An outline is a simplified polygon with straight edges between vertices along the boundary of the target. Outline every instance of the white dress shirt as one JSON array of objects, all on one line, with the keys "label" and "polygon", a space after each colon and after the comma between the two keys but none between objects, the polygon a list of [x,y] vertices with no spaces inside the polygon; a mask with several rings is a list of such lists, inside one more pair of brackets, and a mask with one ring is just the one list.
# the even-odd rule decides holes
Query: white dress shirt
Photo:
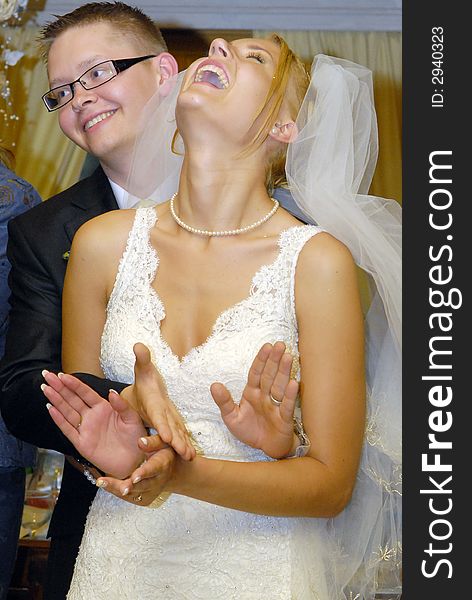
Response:
[{"label": "white dress shirt", "polygon": [[131,208],[132,206],[128,204],[129,200],[129,196],[126,191],[126,190],[116,183],[109,179],[110,184],[116,200],[119,208]]}]

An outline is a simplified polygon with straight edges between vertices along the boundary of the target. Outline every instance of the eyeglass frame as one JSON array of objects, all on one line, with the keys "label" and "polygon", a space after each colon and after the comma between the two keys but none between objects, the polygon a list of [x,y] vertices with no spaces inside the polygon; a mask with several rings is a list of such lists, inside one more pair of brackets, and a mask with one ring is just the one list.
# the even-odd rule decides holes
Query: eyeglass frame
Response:
[{"label": "eyeglass frame", "polygon": [[[117,75],[138,63],[148,59],[156,57],[158,55],[147,55],[138,57],[125,59],[109,59],[98,63],[88,69],[77,79],[69,83],[66,83],[52,88],[42,95],[42,99],[48,111],[51,112],[62,108],[72,101],[75,95],[75,84],[78,83],[86,90],[95,89],[107,83],[116,77]],[[105,81],[91,87],[86,87],[81,80],[88,72],[105,63],[112,63],[116,73],[111,77]],[[54,108],[50,108],[47,103],[46,97],[53,91],[68,86],[71,92],[71,96],[69,100],[63,104]]]}]

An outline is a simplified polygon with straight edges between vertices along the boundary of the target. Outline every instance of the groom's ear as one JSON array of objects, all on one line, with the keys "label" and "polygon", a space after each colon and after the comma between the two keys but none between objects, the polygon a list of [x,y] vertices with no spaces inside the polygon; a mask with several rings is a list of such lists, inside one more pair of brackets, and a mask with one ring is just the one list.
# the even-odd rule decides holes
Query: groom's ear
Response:
[{"label": "groom's ear", "polygon": [[[153,60],[157,61],[157,66],[158,70],[159,80],[160,93],[165,96],[169,92],[171,88],[166,85],[172,78],[177,75],[178,71],[178,65],[176,60],[170,53],[166,52],[162,52]],[[166,88],[169,87],[169,90]]]}]

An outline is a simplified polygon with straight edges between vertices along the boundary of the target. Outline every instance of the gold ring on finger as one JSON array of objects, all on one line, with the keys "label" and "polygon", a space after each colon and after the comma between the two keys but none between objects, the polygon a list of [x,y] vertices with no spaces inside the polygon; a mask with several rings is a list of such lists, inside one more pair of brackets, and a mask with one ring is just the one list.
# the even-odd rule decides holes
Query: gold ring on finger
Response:
[{"label": "gold ring on finger", "polygon": [[275,399],[271,393],[269,395],[271,400],[274,405],[280,406],[282,404],[282,400],[277,400],[276,397]]}]

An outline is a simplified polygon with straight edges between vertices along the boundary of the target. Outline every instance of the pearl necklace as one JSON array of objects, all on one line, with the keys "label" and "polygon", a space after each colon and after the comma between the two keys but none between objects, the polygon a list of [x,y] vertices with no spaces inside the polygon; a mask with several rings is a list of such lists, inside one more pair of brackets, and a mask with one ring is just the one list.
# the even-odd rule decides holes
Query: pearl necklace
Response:
[{"label": "pearl necklace", "polygon": [[256,222],[244,227],[238,229],[215,231],[199,229],[191,227],[179,218],[175,211],[174,205],[174,201],[177,195],[177,191],[170,199],[170,211],[172,216],[178,225],[184,229],[192,233],[204,236],[225,236],[243,234],[261,225],[270,219],[275,213],[279,206],[279,202],[273,198],[270,199],[274,202],[274,205],[270,212]]}]

